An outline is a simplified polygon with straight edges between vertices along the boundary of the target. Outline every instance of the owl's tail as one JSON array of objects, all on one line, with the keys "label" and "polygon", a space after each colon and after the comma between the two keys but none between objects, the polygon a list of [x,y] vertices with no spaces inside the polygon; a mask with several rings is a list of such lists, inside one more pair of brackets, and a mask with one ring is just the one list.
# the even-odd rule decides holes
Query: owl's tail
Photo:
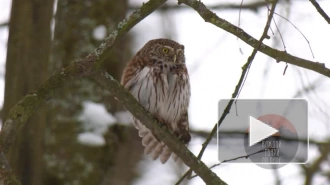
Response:
[{"label": "owl's tail", "polygon": [[[153,160],[160,158],[161,163],[163,164],[167,162],[170,157],[172,153],[172,151],[162,142],[157,139],[148,128],[147,128],[137,120],[134,120],[134,124],[135,126],[139,131],[139,136],[142,137],[142,145],[145,147],[144,152],[147,155],[151,154]],[[176,161],[178,158],[173,152],[173,159]]]}]

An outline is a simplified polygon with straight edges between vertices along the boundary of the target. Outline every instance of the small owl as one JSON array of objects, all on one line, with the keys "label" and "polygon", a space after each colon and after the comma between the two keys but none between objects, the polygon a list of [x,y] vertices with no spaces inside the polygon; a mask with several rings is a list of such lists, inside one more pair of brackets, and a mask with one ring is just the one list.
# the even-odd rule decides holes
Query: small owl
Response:
[{"label": "small owl", "polygon": [[[165,124],[172,133],[181,141],[185,144],[188,144],[191,138],[189,133],[188,112],[187,114],[190,98],[190,88],[189,77],[185,63],[184,46],[174,41],[167,39],[155,39],[148,42],[137,53],[127,65],[124,71],[121,83],[125,88],[129,90],[145,109],[149,111],[161,124]],[[139,132],[139,136],[142,137],[142,144],[145,148],[144,152],[146,155],[151,154],[154,160],[159,158],[163,164],[167,162],[172,153],[168,147],[161,141],[156,138],[151,131],[147,128],[138,120],[134,118],[133,123]],[[174,153],[172,158],[176,161],[178,157]]]}]

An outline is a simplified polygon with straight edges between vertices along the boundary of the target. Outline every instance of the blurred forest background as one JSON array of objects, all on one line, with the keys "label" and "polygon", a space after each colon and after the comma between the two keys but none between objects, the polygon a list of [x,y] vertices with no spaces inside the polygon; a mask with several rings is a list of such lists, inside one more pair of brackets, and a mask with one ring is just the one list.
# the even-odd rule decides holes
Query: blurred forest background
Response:
[{"label": "blurred forest background", "polygon": [[[159,161],[151,161],[149,157],[144,156],[140,140],[136,131],[130,124],[130,117],[122,105],[112,98],[110,94],[91,80],[84,78],[67,84],[64,88],[55,91],[44,105],[34,114],[20,131],[7,156],[13,170],[23,185],[123,185],[174,184],[187,169],[184,164],[171,162],[162,166]],[[49,0],[45,1],[41,0],[2,0],[0,33],[1,55],[4,88],[1,119],[5,120],[11,108],[28,93],[34,90],[53,74],[76,60],[84,57],[95,49],[127,15],[141,6],[143,1],[135,0]],[[195,11],[184,5],[178,6],[175,1],[170,1],[140,23],[119,42],[115,46],[105,60],[103,66],[115,79],[120,80],[123,68],[135,52],[150,39],[163,37],[173,39],[185,45],[188,69],[191,77],[192,97],[190,108],[190,120],[192,127],[193,139],[190,149],[194,154],[198,153],[204,140],[217,120],[217,103],[220,98],[230,98],[241,72],[242,66],[253,49],[232,35],[203,21]],[[306,98],[309,103],[310,136],[314,142],[310,144],[310,159],[307,165],[288,165],[280,169],[266,170],[253,165],[226,164],[213,169],[223,180],[231,184],[330,184],[330,141],[329,88],[329,79],[317,73],[289,65],[286,74],[282,76],[286,65],[259,53],[250,70],[246,83],[240,97],[245,98]],[[329,67],[330,26],[317,11],[309,0],[280,0],[276,12],[269,34],[271,38],[263,42],[274,48],[285,50],[296,56],[324,63]],[[267,18],[269,3],[263,0],[246,0],[242,1],[232,0],[219,1],[213,0],[205,0],[204,3],[219,16],[234,24],[238,25],[255,38],[259,38]],[[202,159],[209,165],[217,164],[216,149],[216,139],[214,138]],[[318,0],[319,5],[330,15],[330,3],[325,0]],[[180,184],[203,184],[202,180],[197,177]]]}]

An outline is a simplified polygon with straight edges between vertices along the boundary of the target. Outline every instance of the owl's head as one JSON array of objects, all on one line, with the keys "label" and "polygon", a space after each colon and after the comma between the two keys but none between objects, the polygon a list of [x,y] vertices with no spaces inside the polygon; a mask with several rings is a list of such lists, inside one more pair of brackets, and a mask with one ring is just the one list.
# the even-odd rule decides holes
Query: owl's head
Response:
[{"label": "owl's head", "polygon": [[140,51],[142,55],[147,56],[151,59],[154,60],[171,63],[185,63],[184,50],[184,46],[172,40],[168,39],[154,39],[156,40],[151,40],[147,43],[145,45]]}]

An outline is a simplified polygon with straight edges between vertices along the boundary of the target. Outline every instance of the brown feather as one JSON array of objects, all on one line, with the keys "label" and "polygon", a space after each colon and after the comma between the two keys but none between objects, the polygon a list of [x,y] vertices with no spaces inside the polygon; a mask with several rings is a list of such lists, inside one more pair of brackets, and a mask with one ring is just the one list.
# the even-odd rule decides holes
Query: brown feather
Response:
[{"label": "brown feather", "polygon": [[[143,46],[126,66],[121,82],[133,95],[161,124],[165,124],[169,130],[173,132],[176,137],[185,144],[189,143],[191,139],[189,131],[188,114],[188,109],[190,97],[190,87],[188,71],[185,64],[184,51],[184,46],[174,41],[167,39],[156,39],[150,41]],[[151,154],[153,159],[160,158],[161,163],[166,163],[170,157],[172,152],[164,143],[156,138],[149,129],[144,126],[139,120],[134,119],[133,124],[139,130],[139,134],[142,139],[142,145],[145,146],[145,155]],[[174,153],[172,158],[176,161],[177,157]]]}]

